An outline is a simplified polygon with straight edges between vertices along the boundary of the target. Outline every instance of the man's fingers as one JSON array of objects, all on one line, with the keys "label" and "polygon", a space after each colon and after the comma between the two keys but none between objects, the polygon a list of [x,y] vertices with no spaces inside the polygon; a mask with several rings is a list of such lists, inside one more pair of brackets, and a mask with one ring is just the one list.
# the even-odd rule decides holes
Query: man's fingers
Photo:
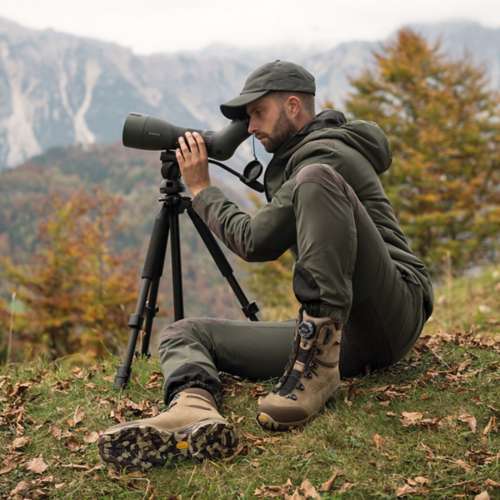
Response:
[{"label": "man's fingers", "polygon": [[190,132],[185,133],[186,139],[189,145],[190,151],[193,153],[197,153],[198,151],[199,150],[197,140],[196,142],[193,136]]},{"label": "man's fingers", "polygon": [[207,151],[205,143],[200,133],[194,132],[193,135],[198,147],[200,154],[203,158],[207,157]]},{"label": "man's fingers", "polygon": [[178,138],[178,144],[179,142],[180,149],[184,158],[191,153],[191,151],[189,147],[184,138],[182,136]]}]

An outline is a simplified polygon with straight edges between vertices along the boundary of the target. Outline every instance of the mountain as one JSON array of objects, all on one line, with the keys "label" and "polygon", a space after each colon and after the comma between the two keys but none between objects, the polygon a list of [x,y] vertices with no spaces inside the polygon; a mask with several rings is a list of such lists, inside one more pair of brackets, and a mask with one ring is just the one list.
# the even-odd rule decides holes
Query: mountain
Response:
[{"label": "mountain", "polygon": [[[242,50],[224,46],[212,46],[200,51],[140,56],[119,45],[47,30],[31,30],[0,17],[0,169],[15,166],[31,156],[39,154],[51,147],[75,144],[110,143],[119,141],[124,120],[131,110],[159,117],[179,125],[215,129],[221,127],[225,121],[218,109],[219,104],[238,93],[245,78],[258,64],[277,58],[292,59],[307,66],[317,77],[319,103],[330,100],[340,107],[350,87],[348,77],[355,75],[372,61],[372,51],[380,47],[380,43],[352,42],[319,50],[307,50],[291,46],[252,50]],[[500,28],[492,29],[468,21],[415,26],[430,40],[442,36],[444,51],[455,56],[468,49],[474,61],[485,63],[493,87],[500,88]],[[247,143],[239,153],[239,160],[250,157],[250,149]]]}]

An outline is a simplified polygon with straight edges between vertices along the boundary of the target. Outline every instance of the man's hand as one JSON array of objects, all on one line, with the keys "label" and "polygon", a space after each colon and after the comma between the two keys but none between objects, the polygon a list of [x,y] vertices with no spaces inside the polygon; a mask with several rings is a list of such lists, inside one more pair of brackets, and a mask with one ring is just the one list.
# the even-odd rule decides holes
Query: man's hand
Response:
[{"label": "man's hand", "polygon": [[194,197],[202,190],[210,185],[210,181],[208,169],[208,157],[205,143],[202,137],[199,133],[186,132],[185,137],[178,137],[180,148],[176,149],[176,156],[180,169],[184,181]]}]

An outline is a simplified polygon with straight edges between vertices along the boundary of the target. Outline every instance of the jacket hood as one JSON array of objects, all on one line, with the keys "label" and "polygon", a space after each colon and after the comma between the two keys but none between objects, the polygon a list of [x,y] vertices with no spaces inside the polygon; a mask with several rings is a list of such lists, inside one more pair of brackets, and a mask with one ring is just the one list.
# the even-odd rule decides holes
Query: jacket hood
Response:
[{"label": "jacket hood", "polygon": [[324,139],[337,139],[354,148],[368,160],[378,174],[380,174],[388,169],[392,160],[392,153],[386,136],[380,127],[374,122],[359,120],[347,121],[343,113],[335,110],[325,110],[317,115],[310,123],[283,145],[277,153],[277,156],[288,157],[307,142]]}]

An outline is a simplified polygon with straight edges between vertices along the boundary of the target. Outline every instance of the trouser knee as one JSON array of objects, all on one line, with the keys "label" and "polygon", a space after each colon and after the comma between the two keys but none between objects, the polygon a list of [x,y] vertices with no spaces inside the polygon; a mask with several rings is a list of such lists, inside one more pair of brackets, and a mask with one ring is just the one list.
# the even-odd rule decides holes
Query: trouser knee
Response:
[{"label": "trouser knee", "polygon": [[207,331],[206,324],[210,321],[205,318],[191,318],[179,320],[167,326],[160,335],[159,349],[160,357],[167,349],[184,344],[202,344],[207,350],[211,350],[211,341]]},{"label": "trouser knee", "polygon": [[[297,173],[296,180],[295,191],[297,191],[303,184],[312,183],[322,190],[326,188],[330,190],[339,190],[345,195],[348,185],[344,178],[330,166],[318,163],[316,164],[311,164],[304,167]],[[309,190],[306,195],[312,195],[313,191]]]}]

